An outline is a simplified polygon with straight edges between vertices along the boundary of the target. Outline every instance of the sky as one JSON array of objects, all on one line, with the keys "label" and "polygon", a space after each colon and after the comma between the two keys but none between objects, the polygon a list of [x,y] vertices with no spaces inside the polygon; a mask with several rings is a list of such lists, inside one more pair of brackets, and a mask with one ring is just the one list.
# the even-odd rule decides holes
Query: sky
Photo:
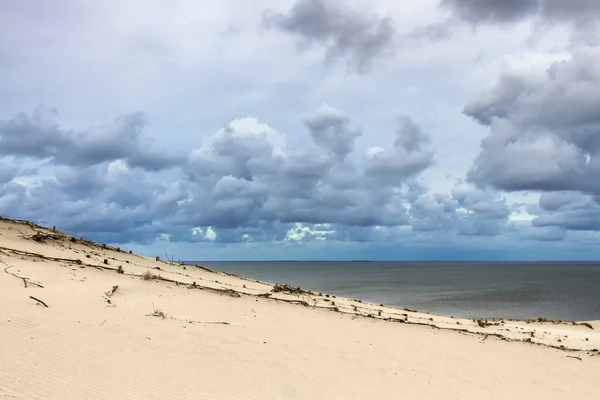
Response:
[{"label": "sky", "polygon": [[149,255],[188,260],[600,260],[600,0],[422,0],[418,2],[383,0],[223,0],[218,2],[173,0],[59,0],[55,1],[7,0],[0,2],[0,216],[27,219],[79,236]]}]

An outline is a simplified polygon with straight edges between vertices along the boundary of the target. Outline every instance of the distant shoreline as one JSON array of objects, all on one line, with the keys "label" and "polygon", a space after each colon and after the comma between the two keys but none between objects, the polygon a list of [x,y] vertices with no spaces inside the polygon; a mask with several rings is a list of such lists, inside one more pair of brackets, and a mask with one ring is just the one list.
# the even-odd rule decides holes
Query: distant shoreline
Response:
[{"label": "distant shoreline", "polygon": [[361,260],[340,260],[281,260],[246,260],[242,261],[232,260],[221,260],[217,261],[207,260],[196,260],[192,261],[182,261],[186,264],[203,263],[386,263],[409,264],[496,264],[500,265],[507,264],[600,264],[600,260],[596,261],[399,261]]}]

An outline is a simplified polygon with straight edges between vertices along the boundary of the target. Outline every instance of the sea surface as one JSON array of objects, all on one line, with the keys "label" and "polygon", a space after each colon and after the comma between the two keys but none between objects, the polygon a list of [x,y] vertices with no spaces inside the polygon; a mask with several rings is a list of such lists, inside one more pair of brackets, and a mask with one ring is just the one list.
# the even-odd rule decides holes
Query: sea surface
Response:
[{"label": "sea surface", "polygon": [[469,318],[514,318],[525,319],[543,317],[550,319],[577,320],[600,320],[600,263],[495,263],[453,262],[449,263],[407,262],[197,262],[216,271],[227,272],[262,281],[298,286],[315,291],[372,302],[446,315]]}]

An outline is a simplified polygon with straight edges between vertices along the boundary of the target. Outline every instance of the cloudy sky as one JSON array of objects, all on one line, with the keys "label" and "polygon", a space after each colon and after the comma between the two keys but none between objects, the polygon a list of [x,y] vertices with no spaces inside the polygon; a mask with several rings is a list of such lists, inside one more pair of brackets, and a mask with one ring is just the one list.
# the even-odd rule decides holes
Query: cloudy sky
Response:
[{"label": "cloudy sky", "polygon": [[369,259],[374,260],[600,260],[600,31],[600,0],[420,0],[274,0],[199,2],[178,0],[80,1],[7,0],[0,2],[0,216],[33,220],[81,236],[154,256],[168,253],[185,260]]}]

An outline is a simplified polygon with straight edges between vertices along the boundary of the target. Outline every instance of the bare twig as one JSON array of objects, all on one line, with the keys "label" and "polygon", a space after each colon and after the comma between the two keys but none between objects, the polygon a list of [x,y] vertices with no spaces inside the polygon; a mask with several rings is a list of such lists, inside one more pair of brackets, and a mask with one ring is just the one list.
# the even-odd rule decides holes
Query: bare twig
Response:
[{"label": "bare twig", "polygon": [[41,304],[47,308],[49,307],[46,303],[39,299],[32,296],[28,296],[32,299]]},{"label": "bare twig", "polygon": [[41,288],[45,288],[42,285],[31,281],[30,278],[21,276],[14,273],[8,271],[9,268],[12,268],[12,266],[7,266],[9,267],[4,268],[4,272],[17,278],[22,279],[22,280],[26,289],[28,280],[30,284]]},{"label": "bare twig", "polygon": [[567,357],[577,359],[581,361],[582,361],[582,358],[578,356],[573,356],[567,355]]},{"label": "bare twig", "polygon": [[108,320],[106,319],[100,324],[98,325],[101,326]]},{"label": "bare twig", "polygon": [[169,264],[173,265],[175,264],[174,261],[174,256],[173,252],[170,258],[169,258],[168,254],[165,250],[165,253],[166,259]]}]

